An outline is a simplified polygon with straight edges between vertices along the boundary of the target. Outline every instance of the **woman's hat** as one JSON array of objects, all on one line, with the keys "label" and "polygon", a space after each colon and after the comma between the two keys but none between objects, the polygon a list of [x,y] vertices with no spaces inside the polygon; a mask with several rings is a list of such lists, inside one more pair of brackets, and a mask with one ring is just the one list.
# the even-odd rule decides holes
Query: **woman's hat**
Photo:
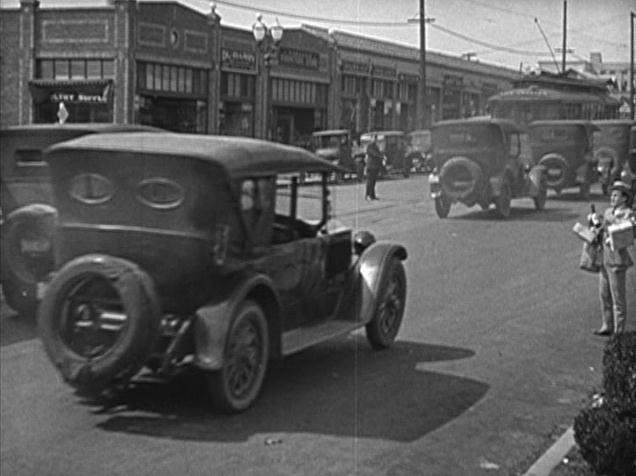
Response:
[{"label": "woman's hat", "polygon": [[630,199],[632,195],[632,191],[630,186],[626,183],[622,181],[615,181],[612,185],[610,189],[610,192],[616,190],[621,192],[625,195],[626,195],[628,199]]}]

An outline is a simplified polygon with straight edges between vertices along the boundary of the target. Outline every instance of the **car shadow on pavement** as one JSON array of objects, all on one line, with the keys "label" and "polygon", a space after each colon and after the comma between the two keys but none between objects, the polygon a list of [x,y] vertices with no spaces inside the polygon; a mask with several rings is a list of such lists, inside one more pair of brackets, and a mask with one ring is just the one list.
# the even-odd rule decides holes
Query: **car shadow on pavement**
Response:
[{"label": "car shadow on pavement", "polygon": [[[107,418],[97,425],[105,431],[141,434],[164,438],[203,441],[244,441],[260,433],[305,433],[402,441],[413,441],[456,418],[481,399],[490,387],[486,384],[472,379],[425,370],[426,363],[466,358],[474,354],[471,350],[400,341],[387,351],[373,352],[360,336],[349,336],[311,349],[271,364],[260,397],[252,408],[239,415],[227,415],[216,413],[210,408],[201,374],[182,376],[168,383],[140,382],[128,389],[104,406],[96,406],[94,412]],[[96,402],[84,401],[88,405],[94,406]]]},{"label": "car shadow on pavement", "polygon": [[2,304],[2,314],[0,317],[0,347],[32,339],[37,337],[37,333],[36,316],[32,315],[19,315],[14,311],[8,308],[4,302]]},{"label": "car shadow on pavement", "polygon": [[452,210],[448,220],[465,220],[506,222],[513,221],[561,222],[572,220],[578,218],[579,214],[566,211],[562,209],[551,209],[548,202],[545,209],[540,211],[530,207],[511,207],[510,216],[505,219],[501,219],[494,208],[484,210],[477,208],[470,210],[466,213],[462,214],[452,215]]}]

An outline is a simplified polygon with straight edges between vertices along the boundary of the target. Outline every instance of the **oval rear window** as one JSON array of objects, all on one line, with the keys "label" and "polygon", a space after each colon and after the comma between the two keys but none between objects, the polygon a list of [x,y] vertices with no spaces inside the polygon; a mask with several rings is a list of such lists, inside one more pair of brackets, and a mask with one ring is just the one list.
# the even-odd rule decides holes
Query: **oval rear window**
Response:
[{"label": "oval rear window", "polygon": [[93,173],[86,173],[75,176],[70,182],[69,191],[69,195],[76,200],[82,203],[91,205],[103,203],[111,199],[114,193],[114,188],[112,183],[105,177],[101,175]]},{"label": "oval rear window", "polygon": [[174,181],[166,178],[152,178],[140,182],[138,190],[138,199],[143,203],[150,207],[160,209],[170,209],[178,207],[184,201],[185,195],[183,187]]}]

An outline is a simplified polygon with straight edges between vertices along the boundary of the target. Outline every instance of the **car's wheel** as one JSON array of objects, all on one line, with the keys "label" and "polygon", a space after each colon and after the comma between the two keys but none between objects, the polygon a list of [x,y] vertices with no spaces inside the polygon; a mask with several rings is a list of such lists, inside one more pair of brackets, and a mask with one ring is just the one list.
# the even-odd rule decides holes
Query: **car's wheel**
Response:
[{"label": "car's wheel", "polygon": [[49,358],[59,370],[66,382],[86,392],[94,392],[123,383],[139,371],[156,344],[159,333],[161,312],[158,297],[151,279],[148,274],[129,261],[102,255],[85,255],[70,261],[54,277],[44,295],[38,314],[39,333]]},{"label": "car's wheel", "polygon": [[534,205],[535,205],[535,209],[540,211],[544,210],[546,202],[547,196],[547,187],[544,181],[541,181],[540,189],[537,196],[533,197]]},{"label": "car's wheel", "polygon": [[405,307],[406,289],[406,275],[402,261],[393,256],[389,261],[381,282],[378,295],[378,300],[373,317],[366,326],[366,336],[368,341],[372,348],[378,350],[387,348],[394,342],[401,324]]},{"label": "car's wheel", "polygon": [[266,372],[269,356],[269,341],[267,321],[263,311],[259,305],[249,300],[242,303],[238,308],[232,320],[226,339],[222,369],[207,374],[208,384],[214,406],[220,410],[229,413],[235,413],[243,411],[250,407],[258,397]]},{"label": "car's wheel", "polygon": [[435,209],[438,217],[443,219],[448,216],[451,208],[451,203],[443,194],[435,198]]},{"label": "car's wheel", "polygon": [[506,179],[504,179],[501,189],[500,193],[495,199],[495,205],[497,213],[500,218],[508,218],[510,214],[511,208],[511,191],[509,181]]},{"label": "car's wheel", "polygon": [[1,251],[2,261],[1,268],[3,292],[8,305],[22,316],[34,316],[38,304],[37,287],[38,281],[44,278],[54,267],[53,250],[53,233],[57,216],[56,208],[43,204],[32,204],[11,212],[2,226]]}]

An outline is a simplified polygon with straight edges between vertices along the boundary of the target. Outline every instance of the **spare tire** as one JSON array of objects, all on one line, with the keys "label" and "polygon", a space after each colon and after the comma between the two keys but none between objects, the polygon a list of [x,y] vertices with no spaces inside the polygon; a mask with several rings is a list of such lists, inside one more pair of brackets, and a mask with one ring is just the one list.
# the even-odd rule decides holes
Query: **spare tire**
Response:
[{"label": "spare tire", "polygon": [[441,166],[440,173],[440,181],[444,194],[448,197],[454,200],[466,200],[475,192],[482,181],[482,170],[478,163],[466,157],[452,157]]},{"label": "spare tire", "polygon": [[67,383],[80,389],[94,392],[126,381],[141,369],[156,344],[159,335],[161,314],[159,301],[153,282],[146,272],[130,261],[103,255],[85,255],[70,261],[54,277],[44,295],[38,314],[39,334],[49,358],[58,369]]},{"label": "spare tire", "polygon": [[547,187],[559,191],[568,186],[570,172],[568,163],[563,157],[557,154],[548,154],[540,159],[539,164],[544,166],[546,170],[545,173]]},{"label": "spare tire", "polygon": [[3,289],[7,304],[21,315],[34,315],[38,302],[37,290],[38,281],[43,280],[54,268],[53,245],[53,237],[57,215],[56,209],[50,205],[42,204],[31,204],[12,211],[2,225],[1,251],[2,261],[0,265]]}]

